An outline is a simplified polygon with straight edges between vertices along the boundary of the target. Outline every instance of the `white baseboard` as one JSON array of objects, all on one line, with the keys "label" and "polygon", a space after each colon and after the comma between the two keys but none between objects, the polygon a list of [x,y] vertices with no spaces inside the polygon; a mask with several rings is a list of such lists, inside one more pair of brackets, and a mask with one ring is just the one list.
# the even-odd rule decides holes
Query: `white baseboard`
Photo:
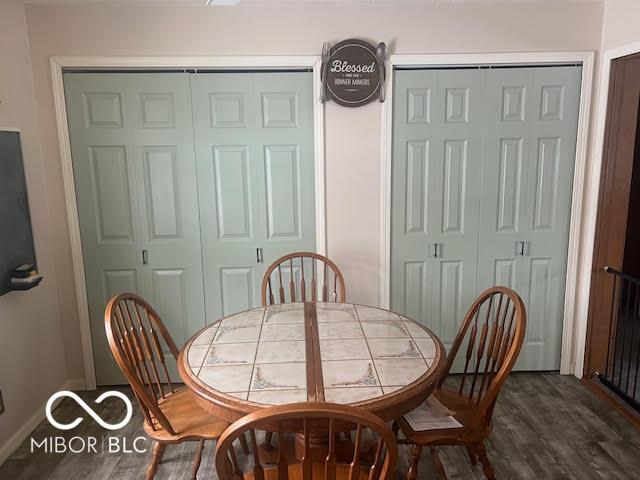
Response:
[{"label": "white baseboard", "polygon": [[[37,427],[45,418],[46,400],[28,419],[4,444],[0,445],[0,466],[6,460]],[[85,389],[85,381],[82,377],[78,379],[69,379],[58,388],[58,391],[63,390],[69,390],[76,391]],[[61,398],[54,403],[54,409],[61,400]]]}]

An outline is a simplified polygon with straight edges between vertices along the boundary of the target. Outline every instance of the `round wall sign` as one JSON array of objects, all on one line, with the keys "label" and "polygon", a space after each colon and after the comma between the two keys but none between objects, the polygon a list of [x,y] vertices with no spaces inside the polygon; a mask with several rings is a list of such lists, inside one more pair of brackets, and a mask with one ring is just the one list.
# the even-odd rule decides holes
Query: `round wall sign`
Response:
[{"label": "round wall sign", "polygon": [[374,46],[364,41],[356,39],[349,39],[340,42],[331,48],[329,58],[325,68],[326,74],[326,87],[331,98],[342,106],[355,107],[366,104],[378,98],[382,82],[382,67]]}]

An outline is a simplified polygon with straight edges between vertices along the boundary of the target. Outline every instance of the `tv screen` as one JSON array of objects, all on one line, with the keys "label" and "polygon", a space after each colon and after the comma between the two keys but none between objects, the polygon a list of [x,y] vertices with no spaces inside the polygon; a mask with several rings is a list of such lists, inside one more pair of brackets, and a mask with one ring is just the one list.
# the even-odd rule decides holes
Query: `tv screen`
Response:
[{"label": "tv screen", "polygon": [[35,253],[30,216],[19,133],[11,131],[0,131],[0,296],[13,289],[9,287],[10,274],[14,269],[24,264],[31,264],[36,265]]}]

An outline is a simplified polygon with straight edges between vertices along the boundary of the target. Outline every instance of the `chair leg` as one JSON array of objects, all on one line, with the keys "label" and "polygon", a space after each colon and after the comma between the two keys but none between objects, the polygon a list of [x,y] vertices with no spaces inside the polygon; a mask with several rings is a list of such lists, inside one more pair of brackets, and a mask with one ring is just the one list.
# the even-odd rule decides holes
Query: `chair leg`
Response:
[{"label": "chair leg", "polygon": [[474,449],[478,456],[483,468],[483,472],[485,476],[488,480],[495,480],[495,473],[493,468],[486,454],[486,448],[483,441],[476,445]]},{"label": "chair leg", "polygon": [[416,480],[417,476],[418,463],[422,452],[422,447],[418,445],[413,445],[409,456],[410,456],[411,461],[409,469],[407,473],[407,480]]},{"label": "chair leg", "polygon": [[155,442],[153,449],[151,461],[148,467],[147,467],[145,479],[148,480],[153,480],[157,471],[158,465],[161,460],[163,455],[166,448],[166,444]]},{"label": "chair leg", "polygon": [[435,469],[438,476],[441,480],[447,480],[447,476],[438,451],[436,447],[432,446],[431,445],[430,450]]},{"label": "chair leg", "polygon": [[[243,434],[239,436],[239,440],[243,451],[245,455],[247,455],[251,452],[249,452],[249,447],[246,438],[244,434]],[[269,436],[267,441],[270,445],[271,439]]]},{"label": "chair leg", "polygon": [[466,447],[470,460],[471,464],[475,466],[476,464],[477,466],[477,456],[475,452],[471,446],[467,445]]},{"label": "chair leg", "polygon": [[204,440],[200,440],[198,446],[194,461],[192,468],[192,474],[191,478],[192,480],[196,480],[198,471],[201,463],[203,448],[204,450]]}]

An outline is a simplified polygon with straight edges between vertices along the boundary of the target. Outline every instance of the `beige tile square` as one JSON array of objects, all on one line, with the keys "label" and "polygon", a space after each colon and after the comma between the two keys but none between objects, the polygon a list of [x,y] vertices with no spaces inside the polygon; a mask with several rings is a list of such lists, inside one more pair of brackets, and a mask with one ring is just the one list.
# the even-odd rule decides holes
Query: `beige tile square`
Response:
[{"label": "beige tile square", "polygon": [[414,339],[414,341],[418,347],[422,355],[427,359],[434,359],[436,354],[436,345],[434,341],[431,337],[423,337],[421,338],[419,337]]},{"label": "beige tile square", "polygon": [[325,389],[325,401],[341,404],[348,404],[371,399],[381,396],[383,393],[381,387],[345,387],[343,388],[333,388]]},{"label": "beige tile square", "polygon": [[362,328],[358,322],[350,322],[341,324],[335,323],[319,323],[318,327],[319,339],[335,339],[358,338],[362,338],[363,336]]},{"label": "beige tile square", "polygon": [[266,310],[264,324],[304,324],[304,303],[294,303],[292,304],[282,304],[269,306]]},{"label": "beige tile square", "polygon": [[380,381],[383,386],[390,386],[397,385],[404,386],[416,380],[425,373],[429,369],[423,359],[374,359],[375,365]]},{"label": "beige tile square", "polygon": [[187,355],[188,363],[190,367],[195,367],[199,368],[202,364],[209,348],[209,344],[204,345],[190,345]]},{"label": "beige tile square", "polygon": [[259,343],[256,361],[257,364],[262,363],[276,363],[299,362],[305,362],[306,358],[306,345],[304,340],[300,341],[268,342],[263,342]]},{"label": "beige tile square", "polygon": [[399,315],[393,312],[373,307],[367,306],[356,305],[358,317],[361,322],[365,322],[374,320],[381,321],[395,321],[399,320]]},{"label": "beige tile square", "polygon": [[235,366],[221,366],[203,367],[198,374],[198,378],[204,383],[214,389],[223,392],[240,392],[247,391],[249,387],[253,365],[243,365]]},{"label": "beige tile square", "polygon": [[405,387],[401,386],[383,386],[382,388],[385,395],[392,393]]},{"label": "beige tile square", "polygon": [[248,400],[257,403],[269,405],[278,405],[301,402],[307,402],[307,393],[306,389],[297,389],[295,390],[272,390],[254,391],[250,392]]},{"label": "beige tile square", "polygon": [[339,360],[335,361],[322,361],[323,377],[323,381],[325,388],[345,387],[355,387],[378,386],[379,384],[373,361],[369,360]]},{"label": "beige tile square", "polygon": [[421,354],[416,345],[411,338],[369,338],[368,342],[373,358],[421,358]]},{"label": "beige tile square", "polygon": [[214,338],[213,342],[214,344],[227,343],[257,342],[260,332],[261,327],[254,325],[242,325],[228,324],[228,323],[220,326]]},{"label": "beige tile square", "polygon": [[430,337],[430,334],[420,325],[416,322],[405,317],[404,316],[402,320],[406,328],[412,337],[415,338]]},{"label": "beige tile square", "polygon": [[265,308],[261,307],[259,308],[243,312],[227,317],[221,321],[223,325],[261,325],[263,320]]},{"label": "beige tile square", "polygon": [[354,306],[350,304],[319,302],[316,305],[317,323],[338,323],[353,322],[357,321],[357,318]]},{"label": "beige tile square", "polygon": [[204,366],[228,365],[249,364],[253,364],[255,358],[257,343],[216,344],[211,345],[204,359]]},{"label": "beige tile square", "polygon": [[231,396],[236,397],[243,400],[247,400],[248,394],[247,390],[243,392],[224,392]]},{"label": "beige tile square", "polygon": [[278,341],[305,340],[305,328],[304,324],[265,324],[262,328],[260,339],[261,342]]},{"label": "beige tile square", "polygon": [[354,339],[321,339],[320,344],[321,360],[327,360],[363,359],[367,360],[371,359],[371,354],[364,338],[358,338]]},{"label": "beige tile square", "polygon": [[361,322],[362,328],[367,338],[384,338],[405,337],[409,337],[408,331],[400,320],[392,321],[372,320],[367,322]]},{"label": "beige tile square", "polygon": [[207,328],[200,333],[193,341],[192,345],[209,345],[213,339],[220,325],[220,321],[212,324]]},{"label": "beige tile square", "polygon": [[279,363],[277,364],[260,364],[255,366],[250,391],[264,390],[295,389],[306,389],[306,363]]}]

